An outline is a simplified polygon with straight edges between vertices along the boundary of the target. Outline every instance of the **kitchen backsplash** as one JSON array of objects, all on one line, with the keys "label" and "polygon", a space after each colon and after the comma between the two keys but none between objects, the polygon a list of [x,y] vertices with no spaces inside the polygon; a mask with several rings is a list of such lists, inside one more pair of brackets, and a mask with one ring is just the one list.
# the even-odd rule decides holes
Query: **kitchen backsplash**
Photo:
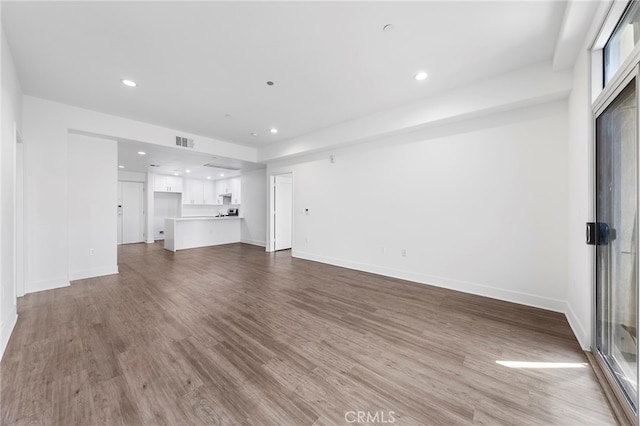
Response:
[{"label": "kitchen backsplash", "polygon": [[242,214],[242,210],[241,205],[228,204],[222,205],[183,205],[182,217],[201,216],[215,216],[219,214],[226,214],[229,208],[238,208],[241,216]]}]

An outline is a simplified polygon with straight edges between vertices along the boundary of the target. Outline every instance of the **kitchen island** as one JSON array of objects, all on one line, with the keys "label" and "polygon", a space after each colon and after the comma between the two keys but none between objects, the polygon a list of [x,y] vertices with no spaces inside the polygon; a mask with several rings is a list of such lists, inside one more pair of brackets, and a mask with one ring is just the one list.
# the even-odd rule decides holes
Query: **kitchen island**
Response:
[{"label": "kitchen island", "polygon": [[174,252],[179,250],[225,244],[239,242],[241,234],[241,220],[244,218],[237,216],[215,217],[206,216],[208,217],[193,217],[171,218],[165,219],[165,233],[164,248]]}]

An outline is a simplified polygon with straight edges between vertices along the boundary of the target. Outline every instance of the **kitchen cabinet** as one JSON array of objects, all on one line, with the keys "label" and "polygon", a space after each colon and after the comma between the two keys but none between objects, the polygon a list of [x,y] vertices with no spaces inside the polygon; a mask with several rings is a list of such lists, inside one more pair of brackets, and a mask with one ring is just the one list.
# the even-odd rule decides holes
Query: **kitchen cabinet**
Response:
[{"label": "kitchen cabinet", "polygon": [[218,196],[222,196],[223,194],[227,194],[231,193],[231,187],[229,179],[222,179],[224,180],[220,180],[216,181],[216,192]]},{"label": "kitchen cabinet", "polygon": [[217,205],[216,199],[215,184],[213,181],[193,179],[184,179],[184,185],[183,204],[208,205]]},{"label": "kitchen cabinet", "polygon": [[203,194],[204,204],[209,205],[213,205],[217,204],[217,199],[215,191],[215,185],[214,181],[210,181],[206,180],[208,181],[203,181]]},{"label": "kitchen cabinet", "polygon": [[223,205],[223,199],[222,194],[226,194],[228,193],[228,189],[227,180],[218,180],[216,181],[215,182],[215,204],[218,205]]},{"label": "kitchen cabinet", "polygon": [[179,250],[240,242],[241,237],[241,226],[243,218],[239,217],[209,218],[202,217],[198,218],[166,218],[164,227],[165,231],[164,248],[174,252]]},{"label": "kitchen cabinet", "polygon": [[183,193],[183,181],[181,177],[172,176],[164,175],[154,175],[154,192],[164,192]]},{"label": "kitchen cabinet", "polygon": [[230,195],[230,204],[241,204],[241,184],[240,177],[236,177],[234,178],[219,180],[215,182],[217,203],[215,203],[219,205],[223,204],[223,199],[222,195]]},{"label": "kitchen cabinet", "polygon": [[182,199],[183,204],[205,204],[204,199],[204,186],[202,180],[194,179],[184,179],[184,193]]},{"label": "kitchen cabinet", "polygon": [[241,204],[241,179],[240,177],[236,177],[236,178],[229,179],[233,182],[231,184],[232,192],[231,190],[232,196],[232,204]]}]

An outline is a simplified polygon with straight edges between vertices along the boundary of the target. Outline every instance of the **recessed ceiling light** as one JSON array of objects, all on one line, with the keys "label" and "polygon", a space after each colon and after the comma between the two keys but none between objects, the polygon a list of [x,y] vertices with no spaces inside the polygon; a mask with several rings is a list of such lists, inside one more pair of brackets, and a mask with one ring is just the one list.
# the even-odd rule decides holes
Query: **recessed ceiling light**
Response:
[{"label": "recessed ceiling light", "polygon": [[141,155],[146,155],[146,152],[142,151],[138,151],[138,154]]},{"label": "recessed ceiling light", "polygon": [[383,28],[383,32],[389,32],[393,30],[393,25],[391,24],[386,24]]},{"label": "recessed ceiling light", "polygon": [[174,172],[174,176],[179,176],[179,173],[178,172]]},{"label": "recessed ceiling light", "polygon": [[252,136],[255,137],[259,136],[258,135],[258,134],[254,132],[253,132],[249,134]]},{"label": "recessed ceiling light", "polygon": [[117,166],[121,169],[126,168],[124,167],[126,166],[122,165]]},{"label": "recessed ceiling light", "polygon": [[211,179],[211,176],[207,176],[207,179]]},{"label": "recessed ceiling light", "polygon": [[122,84],[123,84],[129,87],[136,87],[137,85],[137,83],[131,80],[125,79],[123,79],[121,80]]},{"label": "recessed ceiling light", "polygon": [[192,171],[189,169],[184,170],[187,172],[185,173],[189,173]]},{"label": "recessed ceiling light", "polygon": [[270,131],[273,135],[274,134],[278,133],[278,129],[276,128],[271,128]]},{"label": "recessed ceiling light", "polygon": [[224,177],[224,173],[221,173],[220,176],[223,177]]},{"label": "recessed ceiling light", "polygon": [[428,76],[428,74],[426,72],[422,71],[420,72],[418,72],[414,77],[415,80],[420,81],[425,80]]}]

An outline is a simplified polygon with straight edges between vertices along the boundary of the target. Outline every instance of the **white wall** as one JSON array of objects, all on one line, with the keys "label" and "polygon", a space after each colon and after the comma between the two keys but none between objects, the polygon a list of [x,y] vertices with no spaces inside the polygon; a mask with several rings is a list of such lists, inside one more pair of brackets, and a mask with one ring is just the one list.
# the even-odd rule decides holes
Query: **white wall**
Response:
[{"label": "white wall", "polygon": [[117,165],[117,145],[116,141],[94,138],[69,133],[68,138],[68,266],[69,280],[74,280],[117,273],[117,182],[118,178]]},{"label": "white wall", "polygon": [[171,218],[180,217],[180,208],[181,198],[179,194],[173,193],[155,192],[153,197],[154,201],[153,218],[153,235],[156,240],[164,240],[164,233],[160,233],[165,231],[165,218]]},{"label": "white wall", "polygon": [[25,143],[25,159],[27,171],[25,178],[25,192],[26,258],[27,266],[25,287],[27,293],[69,285],[68,272],[67,214],[68,198],[68,154],[67,141],[69,129],[64,111],[50,108],[42,108],[39,102],[25,95],[23,101],[23,136]]},{"label": "white wall", "polygon": [[364,142],[383,137],[387,137],[467,120],[490,114],[567,98],[571,88],[571,70],[554,71],[551,63],[541,63],[500,75],[491,78],[394,108],[351,120],[295,138],[268,145],[259,150],[258,161],[277,161],[283,158],[303,155],[321,150],[332,149],[352,143]]},{"label": "white wall", "polygon": [[146,183],[147,177],[147,173],[128,171],[118,170],[117,175],[117,179],[118,181],[141,182]]},{"label": "white wall", "polygon": [[16,219],[15,211],[16,203],[16,169],[15,165],[16,157],[16,148],[14,132],[14,123],[20,131],[22,127],[22,92],[13,60],[4,32],[0,31],[1,36],[1,108],[0,159],[1,196],[0,201],[0,314],[0,358],[2,357],[17,318],[15,281],[17,276],[14,268],[16,259],[16,243],[15,239]]},{"label": "white wall", "polygon": [[588,52],[585,50],[579,54],[574,70],[574,88],[569,99],[569,133],[568,144],[569,148],[568,165],[569,179],[568,198],[568,260],[567,317],[582,347],[586,349],[591,348],[591,325],[593,298],[593,248],[585,244],[585,223],[593,219],[593,213],[591,208],[593,184],[591,175],[593,168],[593,157],[590,153],[593,146],[593,133],[591,123],[592,118],[590,104],[588,73]]},{"label": "white wall", "polygon": [[[175,144],[175,134],[194,138],[198,151],[241,160],[255,161],[257,154],[256,149],[232,144],[176,130],[161,127],[28,96],[23,96],[23,138],[25,142],[25,160],[28,170],[25,181],[26,261],[28,265],[26,277],[26,293],[69,285],[68,225],[69,221],[66,208],[52,208],[51,206],[67,206],[69,193],[68,182],[68,133],[99,135],[171,146]],[[147,242],[153,242],[153,234],[147,231]],[[148,206],[149,219],[153,217],[152,207]],[[149,220],[147,229],[152,228]]]},{"label": "white wall", "polygon": [[292,171],[294,175],[294,256],[392,276],[564,312],[567,271],[567,143],[567,106],[564,100],[498,114],[426,133],[418,133],[400,140],[381,140],[378,144],[332,152],[336,163],[331,163],[328,156],[296,164],[273,164],[268,167],[268,174]]},{"label": "white wall", "polygon": [[591,66],[589,51],[608,12],[608,4],[602,3],[596,12],[573,69],[573,86],[568,103],[569,134],[568,141],[569,154],[568,159],[568,215],[567,219],[568,241],[567,317],[583,349],[590,351],[593,339],[592,323],[594,302],[594,247],[585,245],[585,223],[594,220],[594,145],[593,118],[591,103],[592,95],[591,91],[590,70]]},{"label": "white wall", "polygon": [[267,219],[267,177],[265,169],[247,172],[243,172],[241,177],[242,199],[242,203],[240,207],[240,214],[244,217],[241,227],[241,242],[265,247],[266,239]]}]

